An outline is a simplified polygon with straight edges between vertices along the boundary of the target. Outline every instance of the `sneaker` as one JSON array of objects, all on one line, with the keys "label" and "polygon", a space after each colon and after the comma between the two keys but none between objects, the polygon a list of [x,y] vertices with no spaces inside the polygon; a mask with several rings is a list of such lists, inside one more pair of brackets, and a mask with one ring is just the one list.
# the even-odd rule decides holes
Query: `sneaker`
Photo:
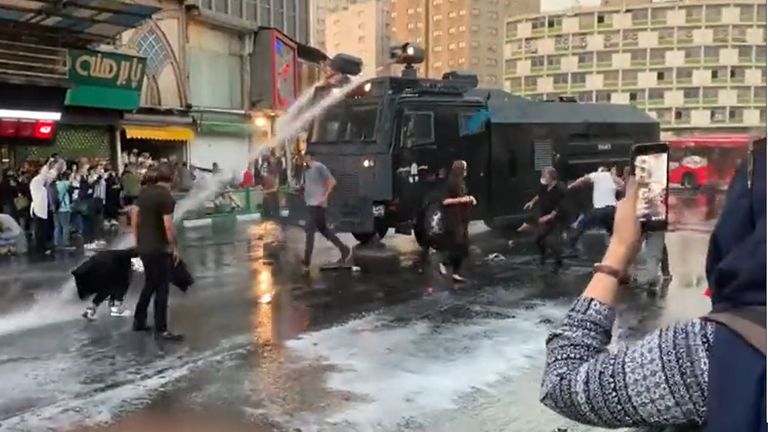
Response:
[{"label": "sneaker", "polygon": [[131,316],[131,312],[127,309],[126,309],[122,303],[123,302],[115,302],[110,308],[110,315],[114,317],[127,317]]},{"label": "sneaker", "polygon": [[439,263],[438,266],[438,270],[440,274],[440,275],[445,276],[447,275],[447,270],[444,264],[443,263]]},{"label": "sneaker", "polygon": [[184,336],[180,334],[176,334],[166,330],[167,331],[160,332],[155,334],[155,337],[158,339],[174,342],[178,342],[183,340]]},{"label": "sneaker", "polygon": [[463,277],[457,274],[453,274],[452,277],[453,281],[457,283],[465,283],[467,280]]},{"label": "sneaker", "polygon": [[96,315],[97,309],[93,306],[88,306],[84,312],[83,311],[82,317],[89,321],[95,321],[96,319]]}]

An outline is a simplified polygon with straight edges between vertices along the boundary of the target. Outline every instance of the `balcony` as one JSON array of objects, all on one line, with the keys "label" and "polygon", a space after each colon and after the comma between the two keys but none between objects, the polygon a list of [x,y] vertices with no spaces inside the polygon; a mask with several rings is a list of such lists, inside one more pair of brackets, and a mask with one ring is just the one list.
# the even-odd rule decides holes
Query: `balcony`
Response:
[{"label": "balcony", "polygon": [[[750,104],[752,103],[752,99],[751,95],[741,95],[743,96],[738,96],[737,101],[737,103],[742,104]],[[765,98],[762,99],[765,100]]]},{"label": "balcony", "polygon": [[687,16],[686,19],[686,24],[699,24],[703,23],[703,17],[701,16]]},{"label": "balcony", "polygon": [[688,97],[684,98],[684,104],[687,105],[698,105],[702,102],[701,101],[700,97]]},{"label": "balcony", "polygon": [[646,105],[649,106],[663,106],[664,104],[664,100],[662,99],[650,99],[646,101]]},{"label": "balcony", "polygon": [[728,78],[726,77],[720,77],[716,78],[713,78],[712,81],[713,84],[723,84],[728,82]]},{"label": "balcony", "polygon": [[688,57],[690,58],[685,58],[685,64],[692,65],[698,65],[702,63],[702,58],[700,57]]},{"label": "balcony", "polygon": [[756,105],[765,105],[766,101],[766,97],[764,96],[755,96],[754,99],[753,103]]},{"label": "balcony", "polygon": [[730,39],[729,38],[727,34],[725,35],[717,34],[713,36],[713,41],[716,43],[728,43]]},{"label": "balcony", "polygon": [[639,43],[637,39],[626,39],[622,41],[622,46],[625,47],[636,47],[640,44]]},{"label": "balcony", "polygon": [[716,97],[707,97],[702,100],[702,104],[705,105],[717,105],[718,103],[718,98]]},{"label": "balcony", "polygon": [[578,65],[578,69],[581,70],[585,70],[592,69],[594,65],[594,63],[579,63]]},{"label": "balcony", "polygon": [[534,73],[540,73],[544,71],[544,67],[542,66],[535,66],[531,67],[531,72]]},{"label": "balcony", "polygon": [[523,87],[523,91],[526,93],[532,93],[537,91],[537,86],[535,85],[528,85],[530,86],[525,86]]},{"label": "balcony", "polygon": [[598,29],[611,29],[613,26],[612,22],[604,22],[602,23],[598,23],[597,26]]},{"label": "balcony", "polygon": [[672,37],[667,37],[663,38],[658,38],[658,43],[660,47],[669,46],[673,46],[675,43],[675,39]]},{"label": "balcony", "polygon": [[649,65],[654,66],[661,66],[665,64],[666,62],[667,61],[663,58],[651,58],[648,62]]},{"label": "balcony", "polygon": [[609,59],[608,61],[600,61],[596,62],[597,69],[598,68],[610,68],[612,67],[612,63]]},{"label": "balcony", "polygon": [[702,60],[703,64],[708,65],[720,64],[719,63],[719,58],[715,57],[704,57]]},{"label": "balcony", "polygon": [[666,17],[652,17],[650,21],[650,25],[653,26],[666,26],[667,22]]},{"label": "balcony", "polygon": [[638,85],[638,80],[636,79],[626,79],[622,81],[622,86],[625,87],[634,87]]},{"label": "balcony", "polygon": [[644,66],[649,63],[648,62],[646,59],[632,59],[630,63],[632,67],[633,66]]},{"label": "balcony", "polygon": [[605,80],[604,83],[604,87],[607,88],[618,88],[619,84],[619,81],[617,80]]},{"label": "balcony", "polygon": [[586,87],[586,83],[584,82],[577,82],[575,83],[571,83],[570,87],[572,88],[570,89],[582,89]]},{"label": "balcony", "polygon": [[752,64],[753,62],[752,56],[751,55],[749,56],[739,56],[739,63],[742,64]]},{"label": "balcony", "polygon": [[745,82],[745,77],[743,76],[734,76],[736,77],[731,77],[730,82],[732,83],[736,83],[741,84]]},{"label": "balcony", "polygon": [[566,83],[556,83],[558,84],[554,84],[554,89],[557,90],[565,90],[568,88],[568,84]]},{"label": "balcony", "polygon": [[532,35],[539,36],[544,35],[546,31],[546,27],[540,27],[532,30]]},{"label": "balcony", "polygon": [[681,85],[690,85],[692,82],[692,78],[690,77],[678,77],[676,80],[676,84]]}]

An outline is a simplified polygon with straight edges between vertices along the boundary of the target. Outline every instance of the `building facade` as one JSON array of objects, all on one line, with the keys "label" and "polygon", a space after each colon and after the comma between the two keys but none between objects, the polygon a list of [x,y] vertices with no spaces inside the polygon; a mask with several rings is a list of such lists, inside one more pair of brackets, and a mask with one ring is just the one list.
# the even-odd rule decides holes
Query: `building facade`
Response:
[{"label": "building facade", "polygon": [[326,24],[327,22],[325,42],[327,51],[332,55],[339,53],[350,54],[361,58],[364,65],[362,73],[366,76],[374,76],[389,73],[389,69],[383,69],[389,61],[389,51],[391,43],[390,9],[388,0],[372,0],[349,5],[327,15]]},{"label": "building facade", "polygon": [[579,101],[633,104],[645,109],[660,122],[665,135],[681,135],[696,131],[747,132],[764,129],[766,122],[766,3],[753,1],[711,1],[691,3],[666,2],[618,8],[609,7],[512,18],[506,24],[504,58],[504,88],[511,92],[536,99],[549,99],[562,95],[575,96]]},{"label": "building facade", "polygon": [[531,0],[514,1],[510,0],[392,0],[392,39],[397,43],[412,42],[424,47],[426,55],[425,62],[417,67],[418,75],[439,78],[445,72],[453,70],[469,70],[477,74],[481,85],[488,87],[501,87],[503,69],[502,60],[504,18],[514,14],[538,12],[539,3]]}]

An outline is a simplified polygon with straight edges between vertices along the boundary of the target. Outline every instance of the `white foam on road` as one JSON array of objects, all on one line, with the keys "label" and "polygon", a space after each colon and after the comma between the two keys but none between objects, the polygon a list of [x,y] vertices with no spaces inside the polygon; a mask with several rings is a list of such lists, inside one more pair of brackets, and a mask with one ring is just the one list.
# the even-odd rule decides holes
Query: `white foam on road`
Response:
[{"label": "white foam on road", "polygon": [[[80,385],[74,384],[69,390],[71,394],[57,394],[55,402],[43,406],[39,406],[14,416],[0,420],[0,432],[23,431],[65,431],[75,427],[93,426],[107,424],[116,420],[121,414],[134,411],[150,403],[160,389],[188,375],[199,368],[211,368],[226,367],[229,358],[247,349],[250,345],[250,337],[244,336],[224,340],[215,348],[202,353],[194,354],[183,352],[173,356],[163,357],[149,365],[134,366],[116,372],[113,377],[115,385],[99,388],[103,384]],[[78,367],[77,353],[72,353],[73,357],[69,363],[70,367]]]},{"label": "white foam on road", "polygon": [[[494,391],[492,384],[504,378],[513,377],[522,372],[531,364],[544,363],[544,345],[549,326],[541,323],[542,319],[558,322],[564,315],[568,304],[540,306],[529,310],[515,310],[515,318],[494,320],[484,319],[469,322],[437,325],[429,322],[415,322],[402,327],[393,327],[380,317],[371,317],[351,322],[342,326],[310,334],[289,343],[289,347],[308,360],[334,366],[335,370],[326,377],[329,389],[354,393],[362,398],[362,402],[351,402],[339,410],[327,413],[323,423],[331,430],[378,431],[400,430],[404,423],[416,423],[438,412],[456,408],[461,396],[479,389]],[[314,430],[316,425],[300,425],[305,430]]]}]

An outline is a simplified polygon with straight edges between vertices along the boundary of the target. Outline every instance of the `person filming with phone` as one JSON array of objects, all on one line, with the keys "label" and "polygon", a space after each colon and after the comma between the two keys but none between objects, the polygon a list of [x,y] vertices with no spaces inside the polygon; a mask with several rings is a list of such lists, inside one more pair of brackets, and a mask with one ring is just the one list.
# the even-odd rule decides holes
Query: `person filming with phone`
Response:
[{"label": "person filming with phone", "polygon": [[642,191],[651,179],[644,170],[635,170],[642,181],[631,177],[625,197],[617,206],[613,234],[603,259],[594,266],[594,273],[585,290],[572,306],[561,325],[546,340],[547,354],[540,396],[544,405],[564,416],[579,422],[600,427],[693,427],[704,432],[766,432],[765,359],[766,241],[766,161],[764,137],[759,151],[752,151],[731,181],[722,213],[711,236],[706,261],[706,274],[712,294],[712,311],[706,316],[655,330],[639,341],[609,349],[621,291],[619,280],[636,257],[644,231],[657,229],[665,224],[659,215],[663,208],[649,209],[667,202],[649,201]]}]

